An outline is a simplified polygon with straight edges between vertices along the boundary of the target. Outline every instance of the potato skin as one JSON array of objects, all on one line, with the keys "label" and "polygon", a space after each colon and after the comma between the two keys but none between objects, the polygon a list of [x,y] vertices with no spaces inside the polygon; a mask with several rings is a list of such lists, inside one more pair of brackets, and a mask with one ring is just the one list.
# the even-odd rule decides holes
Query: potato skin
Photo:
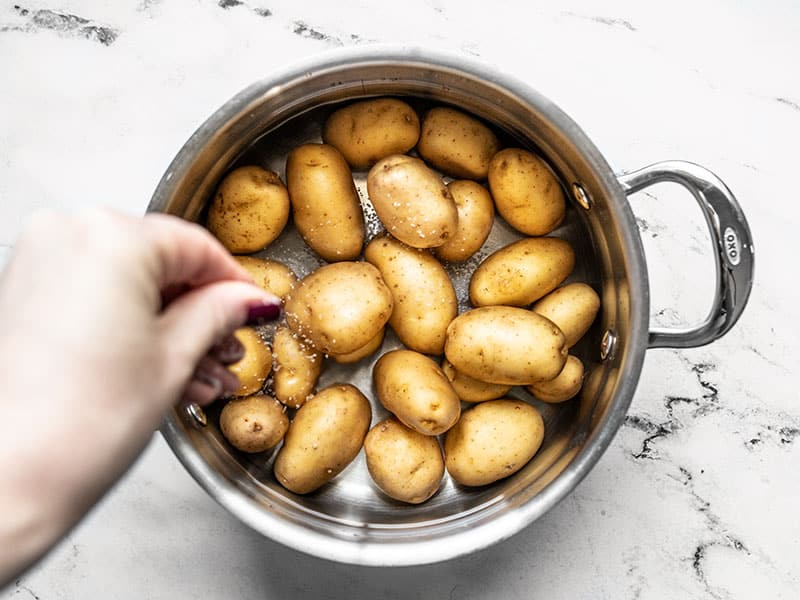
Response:
[{"label": "potato skin", "polygon": [[277,174],[257,166],[244,166],[236,169],[228,174],[221,182],[209,210],[207,224],[209,231],[233,254],[244,254],[256,252],[266,247],[280,235],[289,218],[289,199],[288,192]]},{"label": "potato skin", "polygon": [[385,328],[381,328],[379,332],[365,345],[349,353],[341,354],[331,354],[330,357],[334,359],[337,363],[344,364],[349,364],[357,362],[377,351],[382,345],[385,334]]},{"label": "potato skin", "polygon": [[558,181],[541,158],[530,152],[519,148],[507,148],[494,155],[489,165],[488,178],[491,193],[499,213],[511,226],[522,233],[532,236],[541,236],[550,233],[561,223],[565,214],[565,201],[562,189]]},{"label": "potato skin", "polygon": [[372,373],[378,398],[382,405],[396,416],[401,423],[424,435],[437,435],[446,431],[456,423],[460,413],[460,401],[449,382],[439,367],[434,361],[420,353],[408,350],[394,350],[383,355],[377,362]]},{"label": "potato skin", "polygon": [[450,362],[446,359],[443,359],[441,367],[443,372],[451,384],[455,392],[462,401],[475,403],[499,398],[506,395],[511,388],[511,385],[504,385],[485,382],[475,379],[456,370]]},{"label": "potato skin", "polygon": [[552,379],[560,373],[566,360],[568,351],[563,333],[549,320],[526,309],[502,306],[493,306],[474,309],[461,314],[453,320],[448,328],[444,352],[447,359],[457,370],[475,379],[492,383],[508,385],[527,385],[540,381]]},{"label": "potato skin", "polygon": [[526,306],[547,294],[558,286],[569,274],[573,269],[575,260],[574,252],[568,242],[558,238],[547,237],[522,239],[496,251],[484,260],[473,273],[469,287],[470,301],[475,306],[505,305],[510,306]]},{"label": "potato skin", "polygon": [[444,472],[444,460],[437,438],[424,435],[405,426],[394,418],[390,417],[374,426],[365,437],[364,446],[369,473],[378,487],[391,498],[411,504],[419,504],[430,498],[439,488]]},{"label": "potato skin", "polygon": [[358,169],[368,168],[382,158],[394,154],[404,154],[416,145],[420,132],[419,118],[414,110],[405,102],[391,98],[379,98],[371,100],[360,101],[340,109],[331,114],[324,124],[322,135],[324,142],[333,146],[339,150],[351,167]]},{"label": "potato skin", "polygon": [[435,248],[434,252],[440,259],[452,262],[463,262],[473,255],[483,244],[490,234],[494,220],[494,205],[488,190],[474,181],[464,180],[450,182],[447,186],[456,204],[458,215],[458,224],[455,234],[442,245]]},{"label": "potato skin", "polygon": [[447,187],[439,175],[427,167],[422,160],[404,155],[391,155],[376,163],[370,170],[367,177],[368,194],[376,213],[388,232],[401,241],[414,248],[430,248],[442,245],[456,233],[458,224],[458,214],[456,205]]},{"label": "potato skin", "polygon": [[284,437],[289,425],[289,421],[283,405],[268,395],[258,394],[232,400],[227,403],[220,414],[220,428],[225,438],[238,450],[249,453],[256,453],[265,451],[273,447]]},{"label": "potato skin", "polygon": [[527,464],[541,446],[544,436],[544,423],[540,414],[533,406],[521,401],[509,398],[484,402],[464,412],[460,420],[447,434],[445,441],[445,458],[447,470],[453,479],[462,485],[473,486],[486,485],[514,474]]},{"label": "potato skin", "polygon": [[227,368],[238,377],[240,381],[240,387],[231,395],[238,396],[247,396],[260,391],[272,369],[272,354],[270,348],[255,329],[248,327],[241,327],[234,332],[234,336],[245,347],[245,353],[242,359]]},{"label": "potato skin", "polygon": [[361,448],[371,420],[371,408],[368,400],[357,388],[348,384],[335,384],[319,392],[298,410],[285,436],[283,444],[274,462],[274,473],[279,483],[294,493],[304,494],[314,491],[338,475],[356,456]]},{"label": "potato skin", "polygon": [[446,328],[458,312],[458,302],[452,282],[441,264],[428,252],[410,247],[389,235],[385,234],[373,239],[365,248],[365,259],[379,270],[393,297],[393,308],[389,324],[407,348],[426,354],[441,354],[443,350]]},{"label": "potato skin", "polygon": [[475,118],[455,109],[443,107],[437,107],[428,111],[423,119],[417,150],[424,159],[439,170],[454,177],[479,180],[486,179],[491,158],[500,149],[500,143],[492,130]]},{"label": "potato skin", "polygon": [[322,364],[322,358],[320,354],[304,342],[286,326],[280,326],[275,332],[273,342],[274,371],[272,384],[272,388],[277,400],[289,407],[296,408],[303,405],[311,395],[319,377]]},{"label": "potato skin", "polygon": [[295,226],[306,243],[327,262],[355,259],[360,254],[364,242],[365,226],[361,205],[348,164],[338,150],[332,146],[323,144],[306,144],[293,149],[288,156],[286,166],[286,177]]},{"label": "potato skin", "polygon": [[283,300],[293,288],[297,282],[297,278],[290,268],[282,263],[272,260],[246,256],[234,256],[233,258],[250,274],[253,279],[255,284],[279,297]]},{"label": "potato skin", "polygon": [[551,403],[558,403],[563,402],[572,398],[579,392],[582,386],[584,367],[582,362],[575,356],[569,355],[565,364],[558,376],[551,380],[541,382],[527,386],[527,390],[538,399],[544,402]]},{"label": "potato skin", "polygon": [[364,262],[340,262],[324,266],[305,277],[289,295],[285,305],[286,320],[292,331],[306,339],[317,349],[327,354],[346,354],[361,348],[373,339],[388,320],[393,308],[392,296],[376,267]]},{"label": "potato skin", "polygon": [[597,293],[591,287],[584,283],[572,283],[563,286],[550,293],[534,304],[533,311],[544,316],[554,322],[563,332],[567,340],[567,346],[572,347],[582,338],[591,326],[598,312],[600,305],[600,299]]}]

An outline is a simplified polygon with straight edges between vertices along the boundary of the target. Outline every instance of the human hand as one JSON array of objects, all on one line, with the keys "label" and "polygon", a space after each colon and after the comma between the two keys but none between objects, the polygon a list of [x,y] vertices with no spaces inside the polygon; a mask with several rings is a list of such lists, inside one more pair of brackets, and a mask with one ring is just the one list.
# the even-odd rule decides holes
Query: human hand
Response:
[{"label": "human hand", "polygon": [[0,488],[0,583],[39,556],[77,522],[137,457],[159,424],[165,411],[180,400],[205,404],[238,386],[237,378],[223,367],[241,358],[243,350],[231,333],[251,316],[279,316],[280,300],[251,284],[250,277],[204,229],[163,214],[136,218],[106,211],[96,211],[78,217],[50,214],[36,216],[19,240],[0,281],[0,415],[0,471],[4,476]]}]

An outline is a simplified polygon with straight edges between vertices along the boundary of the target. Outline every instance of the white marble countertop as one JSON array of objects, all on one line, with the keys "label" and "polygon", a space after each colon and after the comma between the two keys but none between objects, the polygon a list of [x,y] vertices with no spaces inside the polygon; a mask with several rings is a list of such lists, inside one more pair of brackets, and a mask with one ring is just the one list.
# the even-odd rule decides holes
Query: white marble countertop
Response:
[{"label": "white marble countertop", "polygon": [[[308,557],[260,537],[220,508],[190,478],[158,437],[136,466],[97,509],[40,566],[0,593],[5,598],[336,598],[755,598],[797,598],[800,593],[800,412],[797,308],[800,294],[789,240],[800,230],[797,194],[789,176],[798,171],[800,128],[800,9],[791,1],[737,3],[677,1],[651,8],[633,1],[535,3],[414,0],[377,7],[381,2],[326,3],[301,0],[140,0],[133,2],[62,0],[2,0],[0,14],[0,262],[8,252],[26,215],[42,205],[70,210],[102,202],[140,214],[168,162],[198,124],[237,90],[288,62],[335,46],[390,42],[446,48],[477,57],[532,84],[580,123],[618,173],[671,157],[699,162],[718,174],[739,197],[755,238],[757,278],[749,306],[737,327],[723,339],[699,350],[649,350],[629,419],[592,473],[566,500],[513,539],[470,556],[432,566],[396,569],[357,568]],[[671,324],[700,319],[710,303],[712,261],[705,226],[692,199],[669,188],[632,197],[650,267],[654,323]]]}]

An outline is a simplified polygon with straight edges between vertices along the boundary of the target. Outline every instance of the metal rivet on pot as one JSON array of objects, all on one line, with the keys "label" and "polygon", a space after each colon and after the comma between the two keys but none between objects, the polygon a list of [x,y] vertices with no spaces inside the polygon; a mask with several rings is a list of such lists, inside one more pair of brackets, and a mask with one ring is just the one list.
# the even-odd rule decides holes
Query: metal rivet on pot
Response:
[{"label": "metal rivet on pot", "polygon": [[573,183],[572,185],[573,195],[574,199],[586,210],[591,210],[593,203],[590,197],[583,187],[578,183]]},{"label": "metal rivet on pot", "polygon": [[613,330],[610,329],[605,331],[602,338],[600,348],[600,356],[603,361],[613,358],[615,353],[617,340],[617,336]]},{"label": "metal rivet on pot", "polygon": [[204,428],[207,424],[207,418],[205,413],[203,409],[196,403],[189,403],[185,409],[187,414],[190,418],[193,424],[198,428]]}]

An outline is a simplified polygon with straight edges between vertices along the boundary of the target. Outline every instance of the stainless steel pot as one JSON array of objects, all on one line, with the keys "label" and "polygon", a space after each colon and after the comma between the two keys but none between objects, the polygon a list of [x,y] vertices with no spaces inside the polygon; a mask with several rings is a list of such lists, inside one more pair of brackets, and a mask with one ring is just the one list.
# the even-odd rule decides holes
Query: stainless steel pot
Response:
[{"label": "stainless steel pot", "polygon": [[[336,561],[368,565],[410,565],[441,561],[490,545],[519,531],[564,498],[594,466],[623,422],[637,383],[646,349],[657,347],[696,347],[716,340],[733,326],[745,306],[752,283],[753,249],[748,225],[733,195],[717,177],[699,165],[683,162],[664,162],[618,177],[579,127],[553,103],[526,85],[498,73],[495,69],[461,57],[416,49],[375,47],[333,52],[291,70],[256,83],[230,100],[205,122],[179,152],[160,183],[148,208],[198,221],[221,176],[236,162],[257,162],[283,173],[282,157],[294,144],[315,139],[322,119],[335,103],[382,95],[403,96],[423,107],[432,103],[448,103],[482,117],[515,143],[533,148],[546,158],[572,200],[565,226],[555,233],[572,241],[580,264],[573,278],[590,282],[602,295],[601,314],[576,351],[587,365],[587,378],[580,397],[564,405],[541,405],[548,433],[541,451],[522,471],[507,479],[485,488],[467,489],[447,480],[438,494],[421,506],[402,505],[382,496],[370,484],[362,456],[327,487],[309,496],[295,496],[278,485],[271,473],[271,456],[248,457],[235,452],[200,411],[175,410],[167,418],[161,431],[176,454],[195,479],[223,506],[257,531],[290,547]],[[663,180],[686,186],[702,207],[714,246],[717,285],[712,307],[706,320],[694,328],[679,330],[650,330],[648,325],[649,289],[643,249],[626,195]],[[318,265],[318,260],[287,233],[269,250],[303,275]],[[371,396],[370,360],[347,371],[335,366],[326,372],[324,381],[349,379]],[[498,221],[481,256],[514,238],[515,233]],[[469,269],[450,269],[463,305]],[[376,421],[383,413],[373,401]],[[357,184],[363,188],[363,174],[356,174]],[[385,348],[397,344],[390,337]]]}]

